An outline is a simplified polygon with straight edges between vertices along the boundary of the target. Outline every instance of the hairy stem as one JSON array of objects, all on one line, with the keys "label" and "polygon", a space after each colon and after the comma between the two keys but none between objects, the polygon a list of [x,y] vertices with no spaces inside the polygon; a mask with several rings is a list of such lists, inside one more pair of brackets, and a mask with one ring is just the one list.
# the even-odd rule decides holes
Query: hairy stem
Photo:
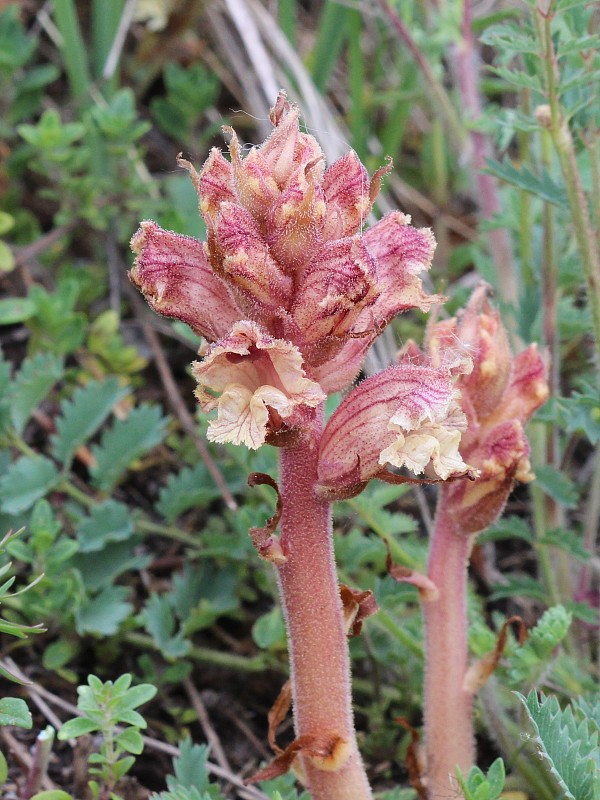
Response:
[{"label": "hairy stem", "polygon": [[472,694],[462,688],[468,664],[466,595],[467,589],[467,567],[473,536],[461,535],[444,510],[444,489],[442,487],[429,554],[428,576],[436,585],[440,593],[438,600],[424,603],[426,659],[425,696],[425,736],[429,800],[446,800],[456,790],[455,771],[457,764],[466,775],[475,761],[475,749],[472,716]]},{"label": "hairy stem", "polygon": [[296,447],[282,450],[280,488],[283,504],[281,544],[288,560],[278,568],[280,588],[288,632],[296,736],[322,738],[326,736],[339,737],[341,744],[333,754],[333,770],[320,769],[309,756],[303,756],[303,763],[312,800],[366,800],[372,796],[357,747],[352,716],[348,646],[334,561],[330,505],[317,499],[314,493],[316,480],[317,446],[322,424],[320,420],[315,424],[313,440]]}]

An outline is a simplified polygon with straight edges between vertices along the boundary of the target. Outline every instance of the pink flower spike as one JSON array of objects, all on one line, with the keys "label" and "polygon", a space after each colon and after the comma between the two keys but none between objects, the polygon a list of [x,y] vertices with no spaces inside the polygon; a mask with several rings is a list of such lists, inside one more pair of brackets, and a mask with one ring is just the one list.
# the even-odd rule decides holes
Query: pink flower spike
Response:
[{"label": "pink flower spike", "polygon": [[417,474],[429,467],[441,479],[469,474],[470,470],[458,454],[459,430],[464,424],[464,417],[456,406],[454,389],[449,372],[419,365],[405,364],[391,367],[359,384],[342,402],[327,424],[321,441],[318,474],[320,487],[331,497],[343,497],[360,490],[365,482],[381,473],[386,463],[407,467]]},{"label": "pink flower spike", "polygon": [[395,316],[405,310],[416,308],[426,311],[434,304],[442,302],[443,298],[438,295],[429,296],[424,292],[419,273],[430,268],[436,243],[430,229],[416,229],[410,225],[410,217],[393,211],[362,235],[367,249],[376,262],[377,279],[380,296],[372,311],[377,326],[385,325]]},{"label": "pink flower spike", "polygon": [[204,361],[193,363],[192,372],[199,384],[196,395],[203,410],[207,412],[217,407],[217,419],[210,421],[207,435],[210,441],[244,444],[251,449],[258,449],[270,434],[302,427],[302,410],[316,408],[326,397],[317,383],[306,377],[302,365],[302,357],[298,349],[288,341],[272,338],[252,321],[241,321],[234,325],[229,335],[211,347]]},{"label": "pink flower spike", "polygon": [[241,314],[224,283],[215,276],[205,255],[202,243],[190,237],[164,230],[153,221],[144,221],[131,241],[131,247],[136,256],[134,265],[129,274],[130,280],[142,293],[153,309],[162,315],[186,322],[196,333],[213,342],[224,335],[239,318]]}]

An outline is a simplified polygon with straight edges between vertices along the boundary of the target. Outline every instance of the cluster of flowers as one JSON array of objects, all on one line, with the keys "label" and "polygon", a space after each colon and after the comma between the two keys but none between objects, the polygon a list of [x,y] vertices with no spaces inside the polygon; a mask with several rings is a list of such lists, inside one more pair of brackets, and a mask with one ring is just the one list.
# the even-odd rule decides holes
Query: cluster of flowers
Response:
[{"label": "cluster of flowers", "polygon": [[[206,243],[164,230],[152,221],[143,222],[131,245],[137,257],[130,278],[157,312],[184,321],[209,342],[192,371],[198,383],[196,395],[203,410],[217,412],[208,429],[208,439],[259,448],[263,443],[292,447],[312,429],[315,412],[327,395],[346,388],[357,376],[368,347],[397,314],[413,307],[426,311],[444,298],[425,293],[419,274],[430,267],[435,244],[431,230],[411,227],[409,217],[393,211],[367,230],[362,229],[389,166],[381,168],[371,179],[353,151],[325,169],[323,154],[315,138],[300,130],[298,109],[281,93],[270,115],[275,130],[262,146],[252,148],[243,159],[237,134],[229,128],[231,161],[214,148],[199,174],[187,161],[179,161],[190,173],[200,198],[200,211],[208,229]],[[319,490],[330,499],[351,495],[391,465],[442,479],[473,473],[457,449],[468,419],[457,404],[456,374],[471,367],[469,359],[454,363],[409,352],[397,364],[353,388],[328,423],[320,442]]]}]

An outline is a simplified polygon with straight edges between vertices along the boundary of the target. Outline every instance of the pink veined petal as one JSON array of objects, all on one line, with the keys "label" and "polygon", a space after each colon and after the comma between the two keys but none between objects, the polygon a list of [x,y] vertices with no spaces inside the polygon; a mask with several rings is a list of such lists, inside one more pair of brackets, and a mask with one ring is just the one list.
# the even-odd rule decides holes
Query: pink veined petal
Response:
[{"label": "pink veined petal", "polygon": [[[401,365],[392,367],[362,382],[344,399],[327,424],[320,445],[319,481],[322,486],[341,488],[346,481],[367,481],[381,470],[380,454],[394,445],[399,436],[406,436],[412,432],[418,433],[425,422],[430,425],[428,432],[432,432],[432,422],[443,426],[445,417],[453,410],[455,391],[447,372],[418,365]],[[450,425],[455,428],[455,419]]]},{"label": "pink veined petal", "polygon": [[325,172],[323,178],[323,189],[327,206],[327,223],[325,233],[326,239],[337,239],[354,235],[361,230],[371,206],[371,200],[369,194],[369,179],[367,171],[354,151],[351,151],[332,164]]},{"label": "pink veined petal", "polygon": [[233,169],[232,165],[222,154],[218,148],[212,148],[208,158],[203,166],[198,179],[198,190],[200,197],[200,211],[203,216],[213,216],[217,213],[220,203],[227,201],[235,203],[236,197],[234,190]]},{"label": "pink veined petal", "polygon": [[152,308],[162,315],[184,321],[198,334],[212,341],[220,338],[240,319],[241,314],[227,287],[213,272],[206,258],[202,243],[190,237],[164,230],[153,221],[144,221],[130,243],[136,258],[132,269],[129,274],[132,282],[142,293]]},{"label": "pink veined petal", "polygon": [[332,241],[323,247],[306,270],[297,291],[297,298],[291,312],[295,322],[302,331],[307,342],[313,342],[330,335],[341,337],[347,334],[362,311],[377,300],[378,292],[374,262],[360,237]]},{"label": "pink veined petal", "polygon": [[345,343],[335,356],[321,365],[312,368],[312,372],[315,379],[327,394],[332,394],[343,389],[355,380],[359,373],[367,352],[372,342],[372,338],[351,338]]},{"label": "pink veined petal", "polygon": [[410,217],[393,211],[362,235],[369,252],[376,261],[377,279],[380,297],[371,310],[378,326],[385,325],[396,315],[411,308],[418,308],[425,312],[433,305],[444,300],[440,295],[427,295],[423,289],[419,273],[430,268],[436,242],[430,229],[416,229],[410,225]]}]

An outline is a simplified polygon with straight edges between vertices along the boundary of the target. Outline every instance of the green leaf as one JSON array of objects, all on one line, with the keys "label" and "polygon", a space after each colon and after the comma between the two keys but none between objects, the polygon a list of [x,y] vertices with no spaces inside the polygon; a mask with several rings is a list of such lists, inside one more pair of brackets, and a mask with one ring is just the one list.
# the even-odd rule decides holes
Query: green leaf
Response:
[{"label": "green leaf", "polygon": [[31,729],[33,724],[32,717],[27,705],[23,699],[17,698],[4,698],[0,700],[0,726],[14,726],[26,729]]},{"label": "green leaf", "polygon": [[76,629],[79,634],[92,633],[107,636],[114,635],[117,631],[119,626],[130,614],[133,608],[131,604],[124,599],[130,594],[127,588],[119,586],[112,586],[106,588],[95,597],[84,602],[75,612]]},{"label": "green leaf", "polygon": [[280,649],[285,649],[285,626],[280,608],[276,606],[271,610],[257,619],[252,628],[252,636],[257,646],[263,649],[270,649],[276,647]]},{"label": "green leaf", "polygon": [[192,508],[203,508],[220,495],[219,491],[210,476],[204,462],[199,462],[195,467],[182,469],[178,474],[169,476],[166,485],[162,488],[156,508],[162,516],[170,523],[174,521],[183,513]]},{"label": "green leaf", "polygon": [[[147,683],[135,685],[127,689],[123,696],[119,701],[119,709],[122,710],[124,708],[133,709],[148,702],[155,697],[157,693],[157,689],[154,685]],[[144,725],[138,727],[146,727],[145,722]]]},{"label": "green leaf", "polygon": [[133,534],[134,527],[128,506],[111,499],[98,505],[93,508],[89,517],[85,519],[78,525],[77,534],[80,552],[92,552],[102,550],[107,543],[125,541]]},{"label": "green leaf", "polygon": [[48,790],[37,793],[32,796],[31,800],[73,800],[73,796],[61,790]]},{"label": "green leaf", "polygon": [[527,697],[517,693],[526,710],[535,732],[535,740],[550,772],[567,800],[597,800],[600,796],[600,750],[597,730],[591,732],[586,720],[579,722],[575,718],[571,705],[562,711],[555,696],[539,697],[536,691],[532,690]]},{"label": "green leaf", "polygon": [[141,754],[144,748],[143,739],[137,728],[132,727],[128,727],[116,736],[115,741],[118,746],[125,751],[137,755]]},{"label": "green leaf", "polygon": [[32,413],[54,385],[63,375],[63,363],[61,358],[49,353],[38,353],[24,361],[18,374],[14,377],[10,392],[11,402],[11,419],[16,432],[20,435]]},{"label": "green leaf", "polygon": [[52,439],[54,454],[65,466],[69,464],[77,448],[85,443],[98,429],[110,413],[116,402],[126,394],[126,390],[120,388],[116,378],[112,377],[102,382],[92,381],[84,387],[76,389],[71,398],[63,401],[60,408],[61,414],[56,423],[57,433]]},{"label": "green leaf", "polygon": [[93,448],[96,464],[91,470],[95,484],[103,491],[109,492],[118,481],[131,463],[162,441],[167,421],[159,407],[144,404],[133,410],[125,420],[116,420],[111,430],[104,432],[100,445]]},{"label": "green leaf", "polygon": [[493,584],[491,593],[489,599],[490,602],[501,599],[510,598],[516,596],[531,597],[542,602],[546,602],[546,593],[544,588],[538,580],[526,575],[519,576],[509,576],[506,582],[501,584]]},{"label": "green leaf", "polygon": [[190,651],[190,643],[182,629],[175,634],[176,622],[173,611],[167,597],[152,593],[145,607],[143,617],[146,630],[152,637],[166,659],[176,659],[184,656]]},{"label": "green leaf", "polygon": [[0,750],[0,786],[4,784],[7,779],[8,773],[8,765],[4,754]]},{"label": "green leaf", "polygon": [[543,465],[535,469],[536,482],[543,490],[547,494],[553,498],[559,503],[567,508],[573,508],[577,506],[579,498],[579,492],[575,484],[567,474],[548,465]]},{"label": "green leaf", "polygon": [[540,544],[548,545],[559,548],[570,554],[574,558],[583,562],[588,561],[593,555],[586,549],[583,544],[581,535],[572,530],[557,528],[549,531],[539,540]]},{"label": "green leaf", "polygon": [[516,687],[535,683],[547,669],[554,652],[566,636],[572,620],[572,614],[561,605],[557,605],[546,610],[533,629],[530,630],[527,640],[521,645],[515,648],[509,659],[508,678],[510,685]]},{"label": "green leaf", "polygon": [[527,521],[520,517],[510,516],[501,519],[487,530],[478,536],[478,543],[498,541],[515,538],[521,539],[529,543],[533,543],[533,533],[530,526]]},{"label": "green leaf", "polygon": [[6,298],[0,300],[0,325],[10,325],[20,323],[29,319],[35,314],[36,308],[32,300],[28,298]]},{"label": "green leaf", "polygon": [[520,170],[515,167],[506,159],[502,162],[486,158],[486,168],[481,171],[495,176],[554,205],[565,209],[569,207],[564,189],[554,182],[546,171],[542,171],[540,177],[534,175],[527,166],[522,166]]},{"label": "green leaf", "polygon": [[99,729],[99,723],[86,717],[77,717],[64,723],[57,733],[57,738],[62,741],[81,736],[95,731]]},{"label": "green leaf", "polygon": [[44,456],[36,455],[32,456],[24,456],[10,466],[0,481],[0,508],[5,514],[15,515],[27,510],[39,499],[48,493],[59,481],[60,477],[54,464]]},{"label": "green leaf", "polygon": [[[0,273],[7,273],[12,271],[16,265],[15,259],[12,251],[6,242],[0,240]],[[5,302],[4,300],[0,302]]]}]

